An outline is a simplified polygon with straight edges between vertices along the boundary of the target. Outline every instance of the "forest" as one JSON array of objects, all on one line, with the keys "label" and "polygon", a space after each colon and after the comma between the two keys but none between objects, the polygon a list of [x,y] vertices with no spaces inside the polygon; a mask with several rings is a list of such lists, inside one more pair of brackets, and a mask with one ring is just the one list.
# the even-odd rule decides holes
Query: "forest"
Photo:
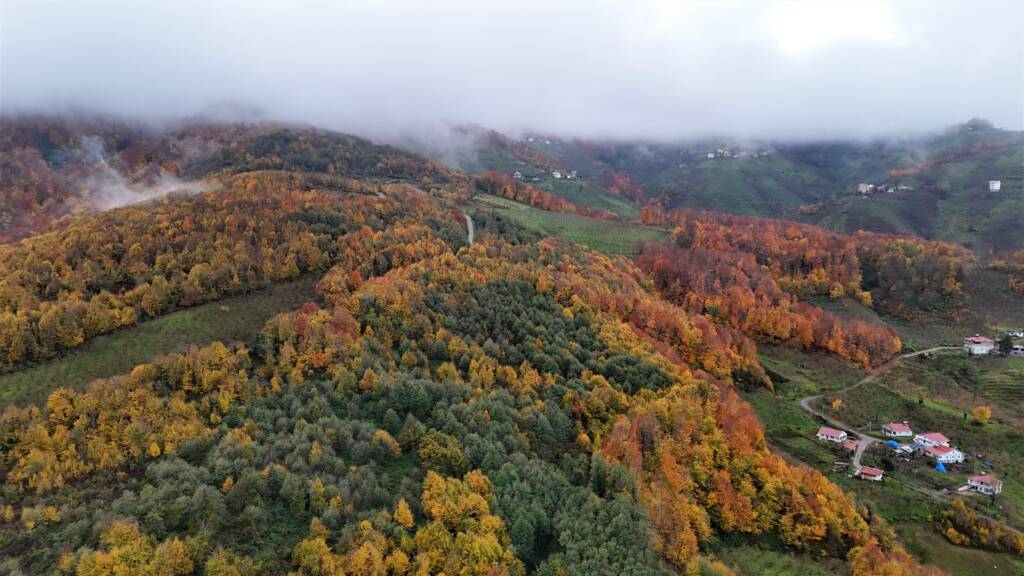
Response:
[{"label": "forest", "polygon": [[[136,140],[158,152],[142,157],[209,186],[107,210],[78,213],[0,249],[0,368],[10,371],[57,358],[92,338],[186,308],[306,275],[317,279],[315,299],[270,321],[248,340],[171,351],[120,375],[76,387],[55,381],[45,403],[4,406],[0,421],[0,567],[14,573],[100,575],[613,574],[733,575],[734,571],[709,550],[724,537],[766,539],[787,550],[830,560],[852,576],[941,574],[914,561],[887,523],[815,469],[791,464],[768,448],[762,424],[739,392],[774,388],[758,353],[761,342],[819,351],[870,369],[898,354],[903,344],[889,328],[840,318],[808,302],[815,298],[846,298],[902,316],[958,314],[972,254],[952,245],[871,234],[843,235],[789,222],[647,207],[643,222],[672,230],[670,243],[644,245],[635,261],[525,232],[507,221],[491,220],[469,246],[461,207],[476,192],[497,195],[545,209],[608,218],[497,173],[471,178],[416,156],[341,135],[276,127],[191,126],[163,135],[128,133],[111,162],[131,163]],[[23,147],[11,157],[44,162],[31,173],[71,175],[52,163],[54,152],[77,146],[75,138],[38,121],[7,129]],[[20,214],[35,214],[89,191],[78,191],[16,204]],[[957,531],[978,519],[958,516],[942,519]],[[204,150],[172,160],[186,140]]]}]

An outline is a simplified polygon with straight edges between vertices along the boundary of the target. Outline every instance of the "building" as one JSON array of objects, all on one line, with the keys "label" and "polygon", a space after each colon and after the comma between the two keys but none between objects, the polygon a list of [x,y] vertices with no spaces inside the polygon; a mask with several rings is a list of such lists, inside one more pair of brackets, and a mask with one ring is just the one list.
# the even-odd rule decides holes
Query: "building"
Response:
[{"label": "building", "polygon": [[847,439],[847,440],[843,441],[842,445],[844,450],[851,452],[855,452],[857,448],[857,444],[855,441]]},{"label": "building", "polygon": [[869,193],[874,190],[875,186],[874,184],[866,183],[859,183],[857,186],[858,193],[865,194]]},{"label": "building", "polygon": [[883,425],[882,429],[885,436],[894,438],[913,437],[913,433],[907,422],[901,423],[891,423]]},{"label": "building", "polygon": [[977,492],[988,495],[992,495],[1001,493],[1003,483],[990,475],[982,475],[978,476],[972,476],[968,478],[968,487]]},{"label": "building", "polygon": [[999,192],[1001,189],[1001,180],[990,180],[988,183],[988,188],[990,192]]},{"label": "building", "polygon": [[947,464],[964,462],[965,456],[962,452],[954,448],[947,446],[934,446],[926,448],[926,453],[938,463]]},{"label": "building", "polygon": [[991,353],[996,345],[993,340],[979,335],[964,338],[963,344],[964,348],[969,354],[976,355],[983,355]]},{"label": "building", "polygon": [[942,434],[937,432],[930,432],[916,435],[914,439],[914,443],[924,448],[939,446],[948,447],[950,440]]},{"label": "building", "polygon": [[707,154],[707,158],[710,159],[714,159],[715,157],[715,153],[713,152],[708,152]]},{"label": "building", "polygon": [[568,173],[567,178],[572,179],[576,179],[577,177],[577,171],[573,170]]},{"label": "building", "polygon": [[562,177],[562,173],[559,171],[553,171],[552,174],[553,178],[557,179],[561,179]]},{"label": "building", "polygon": [[837,443],[841,443],[847,440],[847,432],[828,427],[820,427],[816,435],[819,440],[829,441]]},{"label": "building", "polygon": [[1016,357],[1020,357],[1024,358],[1024,345],[1014,345],[1010,352],[1010,356]]},{"label": "building", "polygon": [[873,481],[880,481],[883,479],[884,471],[877,468],[867,466],[863,466],[858,470],[857,474],[861,479]]},{"label": "building", "polygon": [[517,171],[512,174],[512,178],[514,179],[521,180],[523,176],[521,172]]}]

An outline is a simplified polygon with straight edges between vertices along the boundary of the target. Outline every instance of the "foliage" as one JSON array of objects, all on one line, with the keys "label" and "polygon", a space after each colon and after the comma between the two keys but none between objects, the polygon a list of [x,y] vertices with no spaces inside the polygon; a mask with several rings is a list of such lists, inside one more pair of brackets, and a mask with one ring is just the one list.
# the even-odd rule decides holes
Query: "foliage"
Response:
[{"label": "foliage", "polygon": [[935,520],[938,529],[951,543],[962,546],[967,545],[997,551],[1012,553],[1024,557],[1024,535],[1014,530],[1006,528],[1002,523],[985,518],[967,507],[962,498],[956,498],[951,505],[943,509]]}]

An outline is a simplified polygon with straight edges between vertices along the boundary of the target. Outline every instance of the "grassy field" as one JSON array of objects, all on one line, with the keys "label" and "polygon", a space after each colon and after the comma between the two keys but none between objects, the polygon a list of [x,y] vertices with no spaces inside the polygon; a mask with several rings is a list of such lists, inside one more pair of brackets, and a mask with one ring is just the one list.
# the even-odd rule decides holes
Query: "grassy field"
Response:
[{"label": "grassy field", "polygon": [[735,570],[741,576],[829,576],[842,573],[843,568],[842,563],[814,557],[808,554],[800,554],[789,551],[781,551],[781,546],[769,546],[762,542],[753,542],[738,538],[715,542],[710,547],[713,556]]},{"label": "grassy field", "polygon": [[230,341],[247,341],[255,335],[269,318],[279,313],[294,309],[312,298],[317,276],[311,275],[299,280],[275,285],[264,290],[182,310],[109,334],[97,337],[59,359],[0,376],[0,405],[43,401],[53,389],[63,386],[81,388],[93,380],[127,372],[136,365],[158,356],[186,349],[191,344],[203,345],[215,340]]},{"label": "grassy field", "polygon": [[611,222],[569,214],[545,211],[498,197],[482,195],[475,198],[475,209],[479,211],[487,210],[496,211],[520,225],[543,235],[557,237],[567,241],[582,244],[599,251],[612,255],[635,255],[637,242],[656,242],[668,239],[669,233],[662,229],[634,224]]}]

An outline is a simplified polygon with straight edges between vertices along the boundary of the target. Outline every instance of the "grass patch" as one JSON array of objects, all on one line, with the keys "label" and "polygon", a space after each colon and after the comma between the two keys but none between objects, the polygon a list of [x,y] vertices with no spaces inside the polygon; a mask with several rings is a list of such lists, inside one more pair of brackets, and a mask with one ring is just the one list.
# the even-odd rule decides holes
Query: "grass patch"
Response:
[{"label": "grass patch", "polygon": [[762,542],[749,542],[738,538],[722,541],[718,541],[709,546],[714,557],[730,566],[739,574],[765,576],[832,576],[842,569],[842,562],[826,559],[817,559],[809,554],[783,550],[781,546],[777,549],[766,545]]},{"label": "grass patch", "polygon": [[44,401],[50,392],[59,387],[81,388],[93,380],[127,372],[136,365],[161,355],[184,350],[192,344],[203,345],[215,340],[230,341],[247,341],[257,333],[268,319],[279,313],[291,310],[312,299],[318,276],[309,275],[299,280],[277,284],[266,289],[182,310],[130,327],[91,339],[82,346],[57,359],[0,376],[0,405]]},{"label": "grass patch", "polygon": [[570,214],[545,211],[502,198],[486,195],[480,195],[475,198],[475,206],[477,210],[488,210],[495,211],[527,229],[548,236],[557,237],[571,242],[585,245],[593,249],[612,255],[635,256],[638,242],[658,242],[669,238],[669,233],[663,229],[635,224],[612,222]]}]

